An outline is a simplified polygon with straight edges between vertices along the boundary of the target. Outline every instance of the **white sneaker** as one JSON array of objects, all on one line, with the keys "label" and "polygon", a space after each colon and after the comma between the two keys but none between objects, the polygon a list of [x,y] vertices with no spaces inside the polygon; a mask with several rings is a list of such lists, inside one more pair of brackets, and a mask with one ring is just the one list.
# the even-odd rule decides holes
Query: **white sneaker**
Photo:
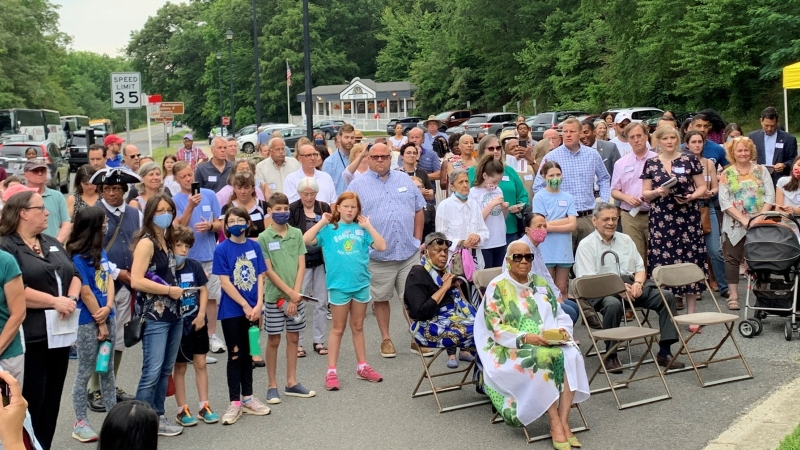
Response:
[{"label": "white sneaker", "polygon": [[215,358],[208,355],[206,355],[206,364],[216,364],[218,360]]},{"label": "white sneaker", "polygon": [[158,434],[160,436],[176,436],[181,434],[183,430],[183,427],[175,425],[169,421],[164,415],[160,416]]},{"label": "white sneaker", "polygon": [[237,406],[232,403],[230,403],[226,411],[222,417],[222,425],[228,425],[233,424],[240,418],[242,414],[240,406]]},{"label": "white sneaker", "polygon": [[226,351],[225,345],[219,337],[214,333],[209,339],[209,345],[211,353],[221,353]]}]

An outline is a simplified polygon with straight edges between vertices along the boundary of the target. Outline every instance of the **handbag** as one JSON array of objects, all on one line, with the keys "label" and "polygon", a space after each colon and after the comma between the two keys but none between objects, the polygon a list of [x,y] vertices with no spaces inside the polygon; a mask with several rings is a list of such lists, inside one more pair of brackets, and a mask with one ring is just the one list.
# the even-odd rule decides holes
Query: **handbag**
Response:
[{"label": "handbag", "polygon": [[699,206],[700,211],[702,230],[703,235],[707,235],[712,232],[710,215],[709,206]]},{"label": "handbag", "polygon": [[146,312],[149,308],[149,304],[153,302],[148,301],[141,310],[138,315],[134,314],[129,322],[124,325],[124,345],[128,348],[138,344],[142,339],[146,324]]},{"label": "handbag", "polygon": [[470,249],[459,246],[455,251],[452,257],[449,271],[458,277],[463,277],[471,282],[476,269],[476,264],[474,258]]}]

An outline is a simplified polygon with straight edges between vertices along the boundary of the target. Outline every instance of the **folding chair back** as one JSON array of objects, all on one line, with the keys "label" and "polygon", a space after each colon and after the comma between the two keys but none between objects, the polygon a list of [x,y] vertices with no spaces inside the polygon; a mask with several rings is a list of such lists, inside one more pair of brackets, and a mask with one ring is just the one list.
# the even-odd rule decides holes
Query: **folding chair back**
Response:
[{"label": "folding chair back", "polygon": [[502,273],[502,268],[491,268],[487,269],[483,269],[476,271],[473,275],[473,282],[476,288],[480,290],[485,290],[488,285],[491,281]]},{"label": "folding chair back", "polygon": [[[735,322],[739,319],[738,315],[722,313],[719,305],[712,291],[708,286],[703,271],[697,265],[689,263],[660,266],[654,269],[652,277],[656,284],[665,307],[669,313],[678,333],[681,345],[674,358],[664,367],[664,372],[668,371],[678,355],[682,353],[686,354],[700,382],[702,387],[706,387],[729,382],[753,378],[753,375],[735,338],[732,333]],[[704,312],[680,315],[673,315],[666,298],[663,288],[681,286],[700,282],[704,283],[716,307],[717,312]],[[748,374],[719,379],[714,381],[704,381],[698,369],[707,367],[712,363],[727,361],[737,359],[741,360]],[[726,333],[715,346],[695,349],[689,348],[688,343],[705,327],[714,325],[724,325]],[[735,356],[719,358],[714,358],[728,339],[732,342],[737,352]],[[699,326],[686,339],[682,333],[681,327],[689,324]],[[705,361],[695,362],[696,354],[705,352],[712,352]]]},{"label": "folding chair back", "polygon": [[[651,328],[645,328],[637,321],[638,325],[620,327],[595,331],[590,328],[587,317],[586,312],[580,307],[581,316],[585,324],[595,352],[598,356],[600,364],[589,378],[590,384],[602,370],[608,383],[608,387],[593,390],[592,394],[611,390],[614,396],[619,410],[672,398],[661,371],[656,368],[655,374],[644,376],[636,377],[637,372],[644,362],[648,354],[655,361],[655,355],[651,347],[655,344],[659,331]],[[622,301],[627,302],[632,309],[633,305],[627,294],[624,283],[619,275],[613,274],[586,275],[576,279],[572,283],[573,292],[578,299],[585,300],[621,295]],[[621,344],[626,344],[629,348],[634,342],[642,340],[646,349],[636,363],[631,368],[631,375],[621,382],[612,381],[606,366],[606,359],[617,351]],[[622,404],[617,393],[617,389],[627,388],[632,382],[659,377],[667,394]],[[598,344],[599,340],[615,342],[605,354],[601,354]]]}]

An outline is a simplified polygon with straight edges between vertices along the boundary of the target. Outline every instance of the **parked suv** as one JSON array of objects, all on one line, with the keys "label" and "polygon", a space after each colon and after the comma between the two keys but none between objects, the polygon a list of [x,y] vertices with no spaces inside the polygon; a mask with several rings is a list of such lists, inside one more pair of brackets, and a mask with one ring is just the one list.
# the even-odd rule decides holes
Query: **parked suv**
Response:
[{"label": "parked suv", "polygon": [[[448,128],[459,126],[467,121],[472,115],[471,111],[467,110],[458,110],[454,111],[447,111],[440,113],[435,116],[437,120],[439,120],[444,124],[439,129],[439,131],[445,133]],[[423,127],[421,121],[418,126]]]},{"label": "parked suv", "polygon": [[653,118],[658,118],[663,115],[664,111],[660,109],[652,107],[633,107],[631,108],[621,108],[608,110],[612,113],[615,114],[622,112],[628,113],[631,117],[631,122],[637,122],[646,121]]},{"label": "parked suv", "polygon": [[[88,164],[88,148],[86,134],[86,130],[78,130],[73,133],[65,151],[69,156],[69,167],[71,172],[75,172],[81,165]],[[99,131],[95,131],[94,136],[94,143],[98,143],[102,144],[104,141],[105,133]]]},{"label": "parked suv", "polygon": [[421,117],[413,116],[411,117],[406,117],[395,119],[390,120],[387,124],[386,128],[387,130],[387,134],[391,136],[394,135],[394,130],[395,126],[398,122],[403,124],[403,134],[405,135],[411,129],[418,126],[419,122],[423,119]]},{"label": "parked suv", "polygon": [[512,122],[516,120],[517,114],[513,113],[496,112],[494,113],[485,113],[473,115],[464,123],[464,128],[465,132],[475,138],[479,133],[483,132],[489,134],[498,134],[502,129],[504,122]]},{"label": "parked suv", "polygon": [[50,173],[48,187],[59,190],[63,193],[67,193],[69,188],[69,164],[66,158],[66,155],[61,153],[57,144],[52,141],[46,140],[44,141],[31,141],[4,143],[0,147],[0,167],[4,168],[9,176],[14,175],[18,176],[22,178],[24,166],[27,161],[25,154],[26,150],[31,147],[37,149],[37,160],[42,161],[48,166]]},{"label": "parked suv", "polygon": [[550,128],[560,130],[560,124],[571,116],[577,117],[591,114],[585,111],[574,110],[572,111],[553,111],[541,113],[534,118],[531,123],[531,138],[538,141],[543,138],[543,133]]},{"label": "parked suv", "polygon": [[342,120],[325,120],[321,121],[314,125],[315,133],[318,130],[323,133],[326,140],[331,140],[338,133],[340,128],[347,123]]}]

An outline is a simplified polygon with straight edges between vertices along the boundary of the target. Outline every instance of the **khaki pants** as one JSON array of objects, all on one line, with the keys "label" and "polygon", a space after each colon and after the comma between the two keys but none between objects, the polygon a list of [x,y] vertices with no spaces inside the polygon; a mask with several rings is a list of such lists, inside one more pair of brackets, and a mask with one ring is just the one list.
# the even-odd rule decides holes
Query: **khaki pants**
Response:
[{"label": "khaki pants", "polygon": [[577,218],[577,226],[576,230],[572,233],[573,249],[573,254],[576,252],[578,244],[581,240],[588,236],[595,231],[595,227],[592,222],[592,218],[591,214],[586,216],[580,217]]},{"label": "khaki pants", "polygon": [[647,265],[647,245],[649,233],[649,218],[648,214],[644,212],[640,212],[634,217],[627,211],[621,209],[621,219],[622,231],[630,237],[634,242],[638,251],[642,258],[646,268]]}]

